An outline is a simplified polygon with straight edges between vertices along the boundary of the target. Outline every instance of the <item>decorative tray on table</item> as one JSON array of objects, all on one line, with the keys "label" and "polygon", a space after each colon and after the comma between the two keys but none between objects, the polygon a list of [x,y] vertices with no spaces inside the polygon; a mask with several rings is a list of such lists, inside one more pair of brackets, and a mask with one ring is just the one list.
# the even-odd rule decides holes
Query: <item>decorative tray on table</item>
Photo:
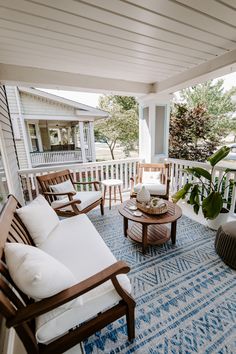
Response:
[{"label": "decorative tray on table", "polygon": [[[154,206],[154,204],[152,200],[151,200],[150,204],[141,203],[136,200],[136,202],[137,208],[147,214],[156,215],[160,215],[165,213],[168,211],[168,207],[167,203],[163,200],[161,199],[159,199],[156,206]],[[156,197],[155,199],[157,199]]]}]

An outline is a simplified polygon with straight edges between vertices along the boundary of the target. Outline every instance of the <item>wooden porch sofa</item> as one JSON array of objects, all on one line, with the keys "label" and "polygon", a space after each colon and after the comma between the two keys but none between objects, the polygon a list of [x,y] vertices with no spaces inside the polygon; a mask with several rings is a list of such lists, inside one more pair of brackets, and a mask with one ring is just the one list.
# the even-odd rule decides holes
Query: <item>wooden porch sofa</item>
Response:
[{"label": "wooden porch sofa", "polygon": [[[131,284],[126,274],[131,269],[122,261],[117,261],[110,250],[106,245],[87,216],[83,214],[62,220],[59,220],[57,225],[49,234],[45,240],[36,247],[32,237],[19,215],[23,209],[14,196],[10,196],[0,215],[0,255],[1,259],[0,266],[0,312],[6,319],[6,327],[14,327],[26,350],[29,354],[44,353],[63,353],[106,325],[125,315],[127,320],[127,329],[129,341],[134,338],[134,316],[135,302],[131,295]],[[68,268],[76,279],[75,285],[65,289],[54,295],[37,301],[25,294],[13,280],[6,250],[12,247],[29,248],[35,251],[49,255]],[[58,309],[61,311],[59,316],[54,314]],[[41,197],[51,210],[52,209],[41,195]],[[61,275],[58,271],[57,281]],[[75,306],[71,300],[76,300]],[[61,305],[66,306],[61,310]]]}]

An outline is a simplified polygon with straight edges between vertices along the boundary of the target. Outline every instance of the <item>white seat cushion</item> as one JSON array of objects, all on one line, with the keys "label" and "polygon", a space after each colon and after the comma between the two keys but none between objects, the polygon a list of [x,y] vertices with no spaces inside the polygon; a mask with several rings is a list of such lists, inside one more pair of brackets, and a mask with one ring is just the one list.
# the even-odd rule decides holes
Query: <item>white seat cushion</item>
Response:
[{"label": "white seat cushion", "polygon": [[[102,198],[102,193],[99,191],[84,191],[82,192],[77,192],[76,195],[73,196],[73,199],[76,199],[81,200],[81,203],[76,205],[80,211],[81,211],[95,202]],[[51,205],[54,208],[58,207],[68,202],[69,200],[67,197],[62,199],[53,201]],[[71,206],[68,206],[60,210],[72,210]]]},{"label": "white seat cushion", "polygon": [[137,193],[141,190],[142,186],[146,186],[144,187],[149,191],[151,195],[165,195],[166,193],[166,185],[162,184],[163,183],[159,183],[155,182],[157,183],[138,183],[138,184],[134,186],[134,192]]},{"label": "white seat cushion", "polygon": [[[91,276],[116,262],[115,258],[98,233],[93,225],[85,214],[82,214],[71,218],[62,220],[58,226],[49,236],[45,243],[39,247],[47,252],[69,268],[79,282]],[[56,310],[50,311],[49,313],[39,316],[36,322],[36,337],[39,342],[46,343],[56,337],[61,335],[73,327],[95,316],[101,311],[119,302],[120,298],[115,290],[111,281],[107,282],[83,295],[83,305],[78,305],[78,301],[73,307],[58,315]],[[126,275],[119,275],[117,278],[124,289],[130,293],[131,289],[130,281]]]}]

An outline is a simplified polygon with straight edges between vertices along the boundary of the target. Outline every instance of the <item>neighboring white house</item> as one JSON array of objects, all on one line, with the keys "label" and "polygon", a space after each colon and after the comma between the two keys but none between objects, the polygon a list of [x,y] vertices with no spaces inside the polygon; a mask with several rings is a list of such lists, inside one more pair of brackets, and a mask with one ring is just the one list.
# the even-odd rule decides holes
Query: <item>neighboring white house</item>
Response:
[{"label": "neighboring white house", "polygon": [[85,162],[96,161],[94,137],[94,123],[95,119],[108,118],[107,112],[67,99],[32,88],[7,86],[6,91],[13,128],[20,168],[25,169],[44,165],[77,162]]}]

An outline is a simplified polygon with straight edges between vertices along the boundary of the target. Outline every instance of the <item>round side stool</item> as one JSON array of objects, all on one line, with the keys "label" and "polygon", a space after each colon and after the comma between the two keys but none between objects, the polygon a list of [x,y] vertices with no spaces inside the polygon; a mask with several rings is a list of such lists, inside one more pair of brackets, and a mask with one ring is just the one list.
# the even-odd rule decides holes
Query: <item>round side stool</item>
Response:
[{"label": "round side stool", "polygon": [[236,269],[236,221],[232,221],[227,223],[223,225],[218,229],[215,241],[215,248],[217,253],[226,264],[230,267],[234,269]]},{"label": "round side stool", "polygon": [[109,191],[109,209],[111,209],[112,193],[112,188],[114,189],[113,192],[114,199],[115,203],[117,199],[116,196],[116,189],[118,188],[119,193],[120,197],[120,201],[122,202],[122,197],[121,188],[123,184],[123,181],[118,179],[106,179],[108,180],[103,180],[102,183],[104,187],[104,201],[106,198],[106,194],[107,188]]}]

